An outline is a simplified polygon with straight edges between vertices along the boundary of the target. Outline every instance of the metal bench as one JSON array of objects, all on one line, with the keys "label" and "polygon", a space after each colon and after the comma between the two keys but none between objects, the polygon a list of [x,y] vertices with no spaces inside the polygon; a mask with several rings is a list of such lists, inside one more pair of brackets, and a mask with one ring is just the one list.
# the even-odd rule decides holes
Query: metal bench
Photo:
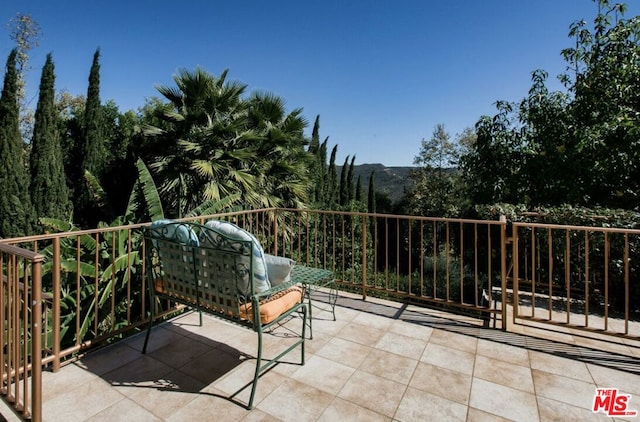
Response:
[{"label": "metal bench", "polygon": [[[252,256],[252,241],[234,239],[221,232],[200,224],[188,222],[170,222],[165,224],[144,227],[148,284],[151,301],[151,316],[142,352],[145,354],[154,319],[157,298],[165,298],[192,308],[200,312],[200,324],[202,324],[202,312],[229,321],[256,332],[258,336],[258,346],[255,370],[250,398],[246,407],[252,409],[258,379],[263,372],[280,361],[287,354],[299,346],[301,353],[301,365],[305,364],[305,332],[308,310],[303,289],[295,278],[264,291],[257,291]],[[273,325],[286,323],[287,318],[300,314],[302,322],[298,339],[274,358],[267,360],[262,357],[263,335]]]}]

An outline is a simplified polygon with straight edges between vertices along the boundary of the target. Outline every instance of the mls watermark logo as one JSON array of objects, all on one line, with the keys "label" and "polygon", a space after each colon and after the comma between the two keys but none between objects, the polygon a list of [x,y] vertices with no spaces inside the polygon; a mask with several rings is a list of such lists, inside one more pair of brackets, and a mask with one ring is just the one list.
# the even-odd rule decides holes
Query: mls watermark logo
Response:
[{"label": "mls watermark logo", "polygon": [[632,395],[620,393],[617,388],[597,388],[594,398],[592,410],[595,414],[601,411],[610,417],[621,416],[637,416],[638,414],[637,410],[629,410],[629,402]]}]

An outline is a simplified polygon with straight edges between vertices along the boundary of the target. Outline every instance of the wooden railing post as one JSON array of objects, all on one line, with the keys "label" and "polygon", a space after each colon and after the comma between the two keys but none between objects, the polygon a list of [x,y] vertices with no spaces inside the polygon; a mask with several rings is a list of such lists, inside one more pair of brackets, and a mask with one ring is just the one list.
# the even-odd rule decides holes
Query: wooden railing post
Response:
[{"label": "wooden railing post", "polygon": [[278,228],[278,209],[274,209],[274,216],[273,220],[274,220],[273,224],[274,244],[274,255],[278,256]]},{"label": "wooden railing post", "polygon": [[363,300],[367,299],[366,298],[367,278],[367,216],[363,214],[362,219],[362,292]]},{"label": "wooden railing post", "polygon": [[[507,267],[506,261],[507,249],[507,236],[506,232],[507,228],[507,220],[505,215],[501,215],[500,219],[501,225],[500,224],[501,242],[501,310],[502,330],[505,331],[507,330]],[[515,250],[515,246],[511,247]]]},{"label": "wooden railing post", "polygon": [[[518,227],[515,223],[513,225],[511,246],[512,248],[512,279],[513,277],[512,286],[512,314],[513,312],[512,321],[515,325],[516,322],[516,318],[519,312],[518,306],[519,286],[519,250],[518,231]],[[505,275],[505,292],[506,290],[506,273]]]},{"label": "wooden railing post", "polygon": [[52,307],[53,317],[53,345],[52,343],[54,357],[53,364],[53,371],[56,372],[60,369],[60,337],[61,317],[60,313],[61,297],[61,286],[60,277],[61,273],[60,250],[60,238],[56,236],[53,240],[53,267],[52,271],[53,281],[53,303]]},{"label": "wooden railing post", "polygon": [[42,256],[40,256],[40,260],[32,262],[32,282],[31,291],[32,295],[31,308],[31,334],[32,332],[31,369],[32,373],[31,390],[32,401],[31,406],[31,420],[34,422],[40,422],[42,419],[42,328],[43,321],[42,306]]}]

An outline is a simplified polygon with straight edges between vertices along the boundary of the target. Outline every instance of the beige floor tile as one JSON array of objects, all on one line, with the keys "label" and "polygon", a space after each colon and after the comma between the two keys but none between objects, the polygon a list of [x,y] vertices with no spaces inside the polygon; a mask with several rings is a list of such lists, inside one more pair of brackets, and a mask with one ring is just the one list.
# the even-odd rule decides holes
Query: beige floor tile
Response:
[{"label": "beige floor tile", "polygon": [[[170,343],[175,342],[179,342],[184,336],[186,332],[181,333],[174,330],[167,329],[165,323],[152,328],[149,338],[146,352],[149,353]],[[144,344],[146,331],[145,334],[135,336],[129,339],[125,340],[130,347],[141,352]]]},{"label": "beige floor tile", "polygon": [[362,371],[356,371],[337,396],[367,409],[386,416],[392,417],[398,406],[406,388],[405,385]]},{"label": "beige floor tile", "polygon": [[488,357],[523,366],[530,366],[528,350],[522,347],[517,347],[495,341],[479,339],[477,349],[477,354]]},{"label": "beige floor tile", "polygon": [[425,340],[414,338],[392,332],[386,332],[375,346],[376,349],[380,349],[416,360],[420,358],[428,342]]},{"label": "beige floor tile", "polygon": [[164,378],[175,369],[157,360],[143,354],[141,358],[120,367],[103,375],[102,378],[111,384],[117,390],[121,390],[126,395],[125,389],[149,386],[155,385],[156,381]]},{"label": "beige floor tile", "polygon": [[[448,324],[478,324],[478,320],[459,319],[447,313],[409,306],[399,317],[423,322],[415,323],[384,316],[401,310],[399,303],[371,300],[362,303],[358,295],[340,297],[343,302],[357,301],[373,314],[367,314],[355,308],[337,307],[335,323],[328,312],[315,312],[319,319],[314,321],[315,339],[307,342],[307,365],[278,364],[260,377],[252,412],[243,408],[249,398],[257,351],[257,333],[205,315],[203,327],[198,326],[198,315],[190,312],[153,329],[148,355],[140,354],[144,333],[89,354],[55,374],[44,371],[45,420],[171,420],[225,420],[262,421],[345,421],[466,420],[470,421],[533,420],[609,420],[605,415],[590,412],[596,386],[617,388],[632,396],[631,408],[640,410],[640,376],[602,365],[618,363],[623,370],[630,364],[617,354],[629,350],[628,356],[640,355],[640,342],[625,339],[616,343],[584,337],[584,332],[549,333],[543,326],[510,325],[510,334],[456,325],[462,332],[434,329],[439,318],[445,318]],[[271,356],[294,338],[284,338],[280,329],[265,337],[265,356]],[[297,349],[284,359],[299,362]],[[298,317],[285,325],[297,328],[302,322]],[[525,332],[538,337],[524,336],[516,332]]]},{"label": "beige floor tile", "polygon": [[14,409],[9,406],[3,399],[0,399],[0,416],[3,418],[0,418],[3,422],[22,422],[23,420]]},{"label": "beige floor tile", "polygon": [[418,324],[402,320],[395,320],[389,328],[388,330],[389,332],[399,334],[416,339],[427,341],[429,340],[434,330],[433,328]]},{"label": "beige floor tile", "polygon": [[128,399],[124,399],[119,401],[93,416],[86,420],[88,422],[110,422],[119,420],[122,421],[134,421],[159,422],[163,420],[136,403]]},{"label": "beige floor tile", "polygon": [[603,414],[592,413],[592,410],[577,407],[558,401],[539,396],[537,399],[540,416],[540,421],[552,421],[556,422],[575,421],[609,421],[612,419]]},{"label": "beige floor tile", "polygon": [[123,341],[108,346],[102,349],[90,353],[74,364],[79,367],[87,370],[96,375],[101,375],[137,359],[141,357],[141,349],[137,349],[130,347],[129,343]]},{"label": "beige floor tile", "polygon": [[152,352],[147,352],[148,356],[152,357],[174,368],[180,368],[190,361],[197,358],[207,352],[212,350],[211,346],[195,340],[189,337],[185,337],[179,340],[181,341],[172,342],[162,347],[158,348]]},{"label": "beige floor tile", "polygon": [[424,363],[420,362],[416,368],[410,382],[409,386],[438,396],[443,398],[467,405],[469,400],[472,377],[469,375]]},{"label": "beige floor tile", "polygon": [[[257,354],[259,338],[256,332],[250,330],[242,329],[242,331],[237,333],[234,335],[225,339],[219,338],[214,334],[211,334],[211,337],[206,337],[214,340],[218,344],[223,344],[228,348],[235,349],[249,355],[255,356]],[[267,334],[263,335],[263,340],[269,341],[271,336]]]},{"label": "beige floor tile", "polygon": [[381,377],[407,385],[411,377],[418,362],[417,360],[408,358],[397,354],[377,349],[373,349],[365,359],[360,366],[359,369]]},{"label": "beige floor tile", "polygon": [[477,354],[473,376],[479,378],[509,387],[521,390],[530,393],[535,392],[530,368],[483,356]]},{"label": "beige floor tile", "polygon": [[555,342],[571,344],[574,342],[573,336],[568,332],[559,332],[554,329],[558,326],[553,325],[554,330],[546,329],[541,329],[529,326],[525,326],[523,332],[526,335],[536,338],[540,338],[549,341],[555,341]]},{"label": "beige floor tile", "polygon": [[593,379],[585,363],[579,361],[557,356],[551,354],[534,351],[530,351],[530,364],[532,369],[534,369],[568,377],[586,382],[593,382]]},{"label": "beige floor tile", "polygon": [[589,355],[597,353],[597,351],[619,354],[627,356],[634,356],[630,349],[628,345],[622,344],[612,341],[606,341],[598,340],[587,338],[582,335],[574,335],[574,343],[577,345],[582,346],[588,349],[594,349],[592,350],[586,350]]},{"label": "beige floor tile", "polygon": [[197,397],[205,385],[201,382],[179,371],[174,371],[163,377],[155,381],[153,385],[147,385],[138,387],[132,386],[125,390],[121,390],[128,398],[157,416],[165,419]]},{"label": "beige floor tile", "polygon": [[[284,376],[289,377],[300,368],[304,366],[301,365],[300,352],[297,348],[294,351],[284,357],[284,360],[272,367],[272,371],[280,374]],[[315,356],[310,353],[305,352],[305,363]],[[275,357],[275,354],[270,355]]]},{"label": "beige floor tile", "polygon": [[464,373],[470,375],[472,374],[475,361],[475,354],[457,349],[448,347],[430,342],[425,349],[420,361],[429,364]]},{"label": "beige floor tile", "polygon": [[350,421],[355,422],[387,422],[391,421],[391,418],[377,413],[342,399],[336,397],[326,409],[317,421],[322,422]]},{"label": "beige floor tile", "polygon": [[317,351],[317,355],[354,368],[358,368],[362,362],[373,349],[372,347],[367,346],[337,337],[334,337],[326,343],[326,345]]},{"label": "beige floor tile", "polygon": [[255,408],[249,412],[245,417],[240,420],[243,422],[281,422],[281,419],[277,418],[262,411]]},{"label": "beige floor tile", "polygon": [[[212,391],[220,393],[222,397],[230,399],[244,406],[248,404],[250,397],[255,370],[255,361],[247,361],[237,368],[220,379],[215,381],[211,384],[203,389],[203,392],[211,393]],[[254,403],[254,407],[284,382],[288,377],[272,369],[266,371],[259,377],[255,394]]]},{"label": "beige floor tile", "polygon": [[167,422],[213,421],[217,420],[238,421],[245,417],[249,412],[243,407],[233,402],[226,399],[221,395],[216,395],[214,391],[205,394],[201,394],[167,418]]},{"label": "beige floor tile", "polygon": [[312,324],[313,331],[314,335],[319,332],[321,332],[330,335],[334,335],[351,323],[351,320],[343,319],[337,319],[336,321],[325,319],[317,319],[314,317]]},{"label": "beige floor tile", "polygon": [[536,394],[539,396],[563,402],[578,407],[586,409],[591,409],[596,388],[595,384],[582,381],[538,370],[532,371]]},{"label": "beige floor tile", "polygon": [[240,335],[246,335],[248,334],[257,337],[255,333],[247,329],[207,315],[203,315],[203,326],[199,327],[197,326],[185,334],[189,338],[211,346],[212,347],[216,347],[221,344],[230,344],[233,338]]},{"label": "beige floor tile", "polygon": [[[199,318],[198,313],[193,311],[186,311],[186,312],[166,322],[158,325],[177,332],[183,335],[193,332],[200,329]],[[217,320],[203,312],[203,325],[206,325],[210,321]]]},{"label": "beige floor tile", "polygon": [[288,379],[284,382],[256,406],[260,410],[284,421],[316,421],[329,405],[333,399],[332,395],[295,380]]},{"label": "beige floor tile", "polygon": [[638,397],[638,402],[640,402],[640,375],[609,368],[593,364],[587,364],[588,368],[597,386],[605,388],[617,388],[621,391]]},{"label": "beige floor tile", "polygon": [[359,310],[353,309],[346,307],[336,306],[336,322],[340,321],[346,323],[351,322],[360,312]]},{"label": "beige floor tile", "polygon": [[334,336],[327,334],[323,332],[314,332],[314,336],[313,339],[309,339],[307,333],[307,338],[305,342],[305,351],[311,354],[315,354],[327,344]]},{"label": "beige floor tile", "polygon": [[334,395],[336,395],[356,370],[353,368],[319,356],[313,356],[306,364],[295,371],[290,377],[296,380],[308,384],[318,389]]},{"label": "beige floor tile", "polygon": [[477,348],[478,339],[474,337],[442,330],[434,330],[434,331],[430,338],[430,343],[438,344],[471,353],[475,353]]},{"label": "beige floor tile", "polygon": [[482,411],[478,409],[473,408],[469,407],[468,410],[466,422],[507,422],[512,421],[509,419],[500,417],[500,416]]},{"label": "beige floor tile", "polygon": [[350,322],[362,325],[384,331],[388,330],[394,321],[393,319],[383,316],[361,312]]},{"label": "beige floor tile", "polygon": [[335,335],[335,336],[348,340],[367,346],[373,347],[380,339],[384,335],[385,331],[371,327],[353,323],[346,326]]},{"label": "beige floor tile", "polygon": [[536,398],[535,395],[477,378],[474,378],[472,382],[470,401],[469,406],[480,410],[506,418],[523,422],[528,421],[539,421]]},{"label": "beige floor tile", "polygon": [[179,370],[207,385],[222,377],[246,361],[250,361],[255,366],[255,360],[233,348],[227,349],[214,349],[199,356],[199,358],[191,360],[178,369]]},{"label": "beige floor tile", "polygon": [[466,406],[420,390],[408,388],[402,399],[393,420],[405,422],[421,422],[429,420],[438,421],[465,421],[467,412]]},{"label": "beige floor tile", "polygon": [[42,373],[43,393],[43,401],[46,401],[68,392],[70,388],[76,388],[82,385],[90,382],[96,379],[96,375],[91,372],[86,371],[76,365],[72,364],[64,366],[57,372],[43,371]]},{"label": "beige floor tile", "polygon": [[98,378],[71,389],[66,394],[59,395],[50,400],[44,401],[42,411],[44,421],[58,422],[61,421],[69,422],[78,421],[84,421],[114,404],[119,401],[124,400],[125,396],[114,389],[106,382]]}]

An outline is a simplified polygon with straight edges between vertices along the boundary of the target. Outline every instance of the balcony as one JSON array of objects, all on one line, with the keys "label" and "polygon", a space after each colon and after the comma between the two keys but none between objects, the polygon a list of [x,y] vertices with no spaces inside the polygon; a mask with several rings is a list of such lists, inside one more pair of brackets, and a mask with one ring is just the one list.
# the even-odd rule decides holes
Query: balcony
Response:
[{"label": "balcony", "polygon": [[[640,343],[631,340],[603,341],[584,336],[581,331],[567,330],[563,333],[529,327],[509,332],[484,328],[476,319],[378,299],[363,300],[357,296],[341,292],[336,310],[337,321],[333,321],[328,312],[316,312],[314,319],[314,339],[307,342],[307,365],[279,364],[260,379],[254,410],[244,410],[249,390],[241,388],[251,380],[254,367],[251,361],[256,352],[255,334],[205,315],[203,326],[199,327],[197,314],[186,313],[161,324],[153,333],[148,355],[140,354],[144,335],[139,334],[83,356],[80,360],[63,366],[58,373],[43,372],[43,421],[126,420],[148,421],[215,420],[277,420],[313,421],[356,420],[379,421],[470,420],[512,420],[527,421],[550,420],[560,417],[564,420],[598,420],[591,410],[596,387],[615,387],[631,395],[630,409],[640,409]],[[276,330],[268,339],[271,343],[286,341]],[[9,420],[20,420],[6,407],[1,412]]]},{"label": "balcony", "polygon": [[[143,255],[134,235],[139,225],[11,240],[0,245],[4,295],[0,295],[0,323],[5,320],[5,349],[0,349],[0,375],[4,380],[3,395],[17,410],[5,406],[0,412],[8,420],[26,416],[38,420],[207,420],[222,415],[227,420],[509,420],[579,420],[606,416],[591,412],[596,388],[615,388],[630,396],[629,410],[640,409],[640,327],[634,313],[636,231],[603,230],[595,228],[515,225],[509,237],[504,223],[357,214],[266,210],[223,216],[256,233],[267,251],[334,270],[340,290],[335,320],[314,310],[314,339],[307,342],[307,364],[279,364],[261,377],[253,411],[244,410],[256,349],[254,333],[205,316],[202,328],[191,312],[169,318],[176,308],[164,307],[164,320],[152,335],[148,355],[140,354],[143,338],[135,332],[148,323],[148,298],[145,294]],[[278,329],[267,339],[266,352],[288,339]],[[545,254],[558,246],[565,254],[545,262]],[[603,250],[606,263],[604,273],[600,264]],[[560,294],[558,279],[568,288]],[[36,300],[39,291],[44,290],[44,300]],[[60,331],[62,325],[79,334]]]}]

